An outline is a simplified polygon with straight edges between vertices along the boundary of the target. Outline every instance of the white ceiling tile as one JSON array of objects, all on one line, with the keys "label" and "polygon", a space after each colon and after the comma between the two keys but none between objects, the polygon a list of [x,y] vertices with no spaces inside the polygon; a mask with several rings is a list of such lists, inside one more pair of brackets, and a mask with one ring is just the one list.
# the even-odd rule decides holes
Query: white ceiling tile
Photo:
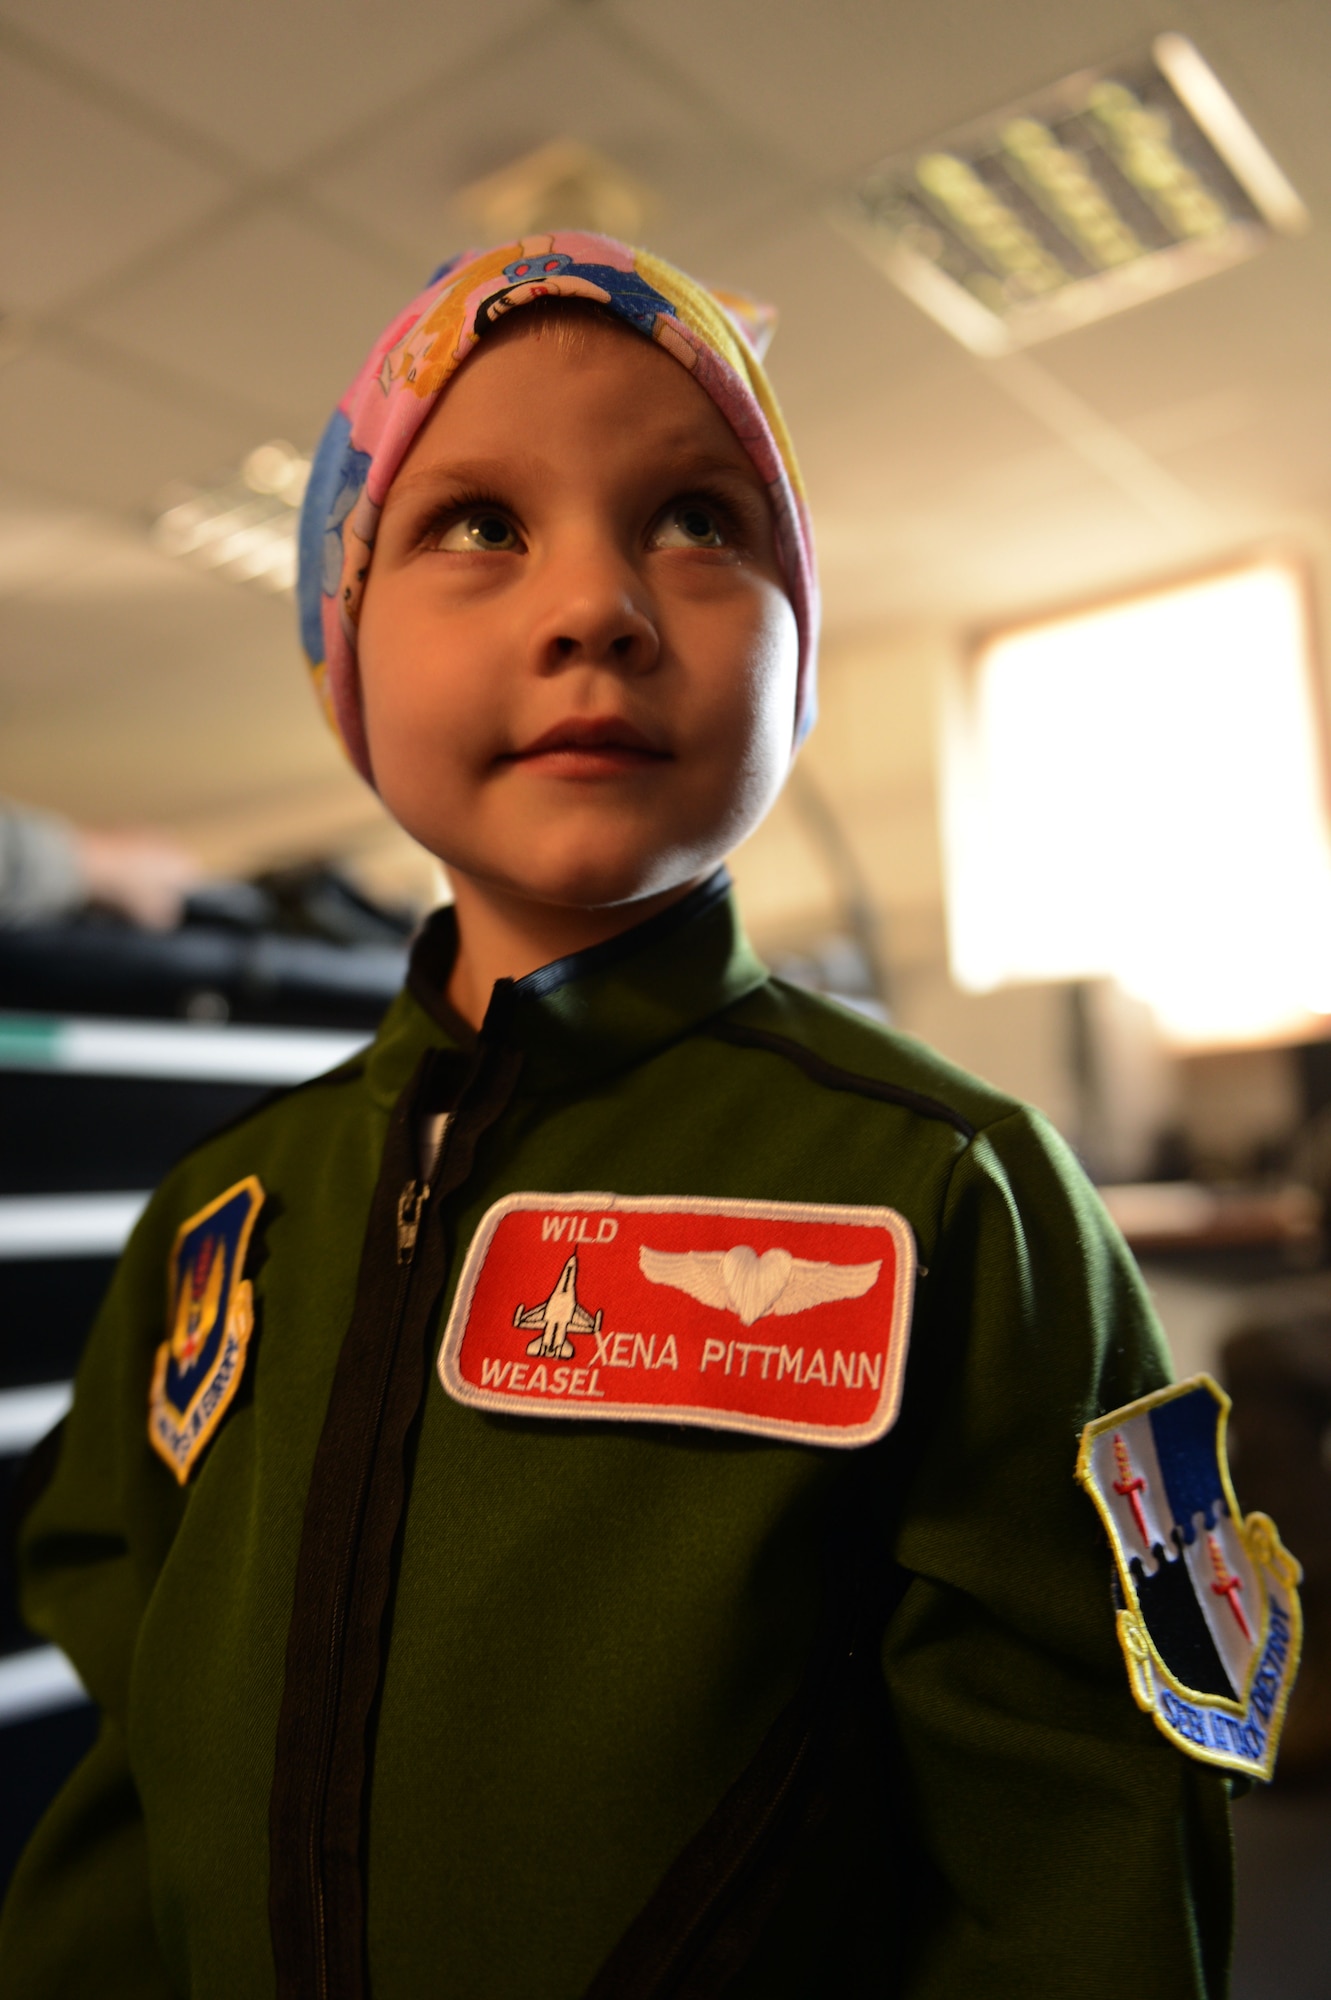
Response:
[{"label": "white ceiling tile", "polygon": [[311,443],[379,331],[410,296],[410,290],[371,261],[281,209],[262,208],[201,243],[89,314],[88,325],[143,359],[222,394],[264,405],[273,424],[303,444]]},{"label": "white ceiling tile", "polygon": [[451,76],[549,9],[549,0],[488,0],[480,7],[456,0],[234,0],[216,6],[184,5],[174,0],[2,0],[0,20],[8,20],[72,62],[91,67],[176,120],[185,122],[253,163],[275,169],[336,141],[339,135],[437,76],[442,100]]},{"label": "white ceiling tile", "polygon": [[844,543],[832,521],[820,547],[829,631],[833,634],[906,619],[927,619],[961,626],[1039,612],[1055,604],[1090,597],[1197,561],[1196,545],[1168,532],[1103,482],[1086,480],[1079,488],[1060,481],[1060,490],[1023,504],[989,505],[972,496],[856,520]]},{"label": "white ceiling tile", "polygon": [[[165,593],[198,595],[208,581],[205,572],[159,553],[139,526],[101,513],[36,502],[19,487],[0,492],[0,598],[38,599],[52,604],[90,596],[103,602]],[[6,660],[5,673],[13,674],[13,658]]]},{"label": "white ceiling tile", "polygon": [[1119,429],[1157,459],[1239,434],[1260,418],[1261,399],[1249,389],[1232,386],[1188,395],[1153,408],[1127,422],[1120,423]]},{"label": "white ceiling tile", "polygon": [[291,604],[206,579],[200,592],[106,601],[89,594],[72,601],[22,600],[6,604],[6,661],[0,680],[0,789],[96,820],[120,818],[171,821],[212,813],[282,786],[319,785],[345,767],[308,687]]},{"label": "white ceiling tile", "polygon": [[1287,518],[1306,508],[1331,504],[1331,380],[1324,379],[1272,386],[1243,428],[1195,441],[1168,454],[1170,469],[1251,535],[1279,531]]},{"label": "white ceiling tile", "polygon": [[27,349],[0,370],[0,472],[36,492],[136,515],[146,511],[165,484],[178,479],[202,482],[235,463],[237,456],[255,442],[252,432],[185,411],[130,384],[94,373],[73,355],[47,346]]},{"label": "white ceiling tile", "polygon": [[203,213],[227,191],[225,181],[25,64],[0,54],[0,180],[8,192],[0,210],[0,302],[5,310],[33,314],[97,281]]},{"label": "white ceiling tile", "polygon": [[1278,242],[1254,258],[1188,287],[1044,344],[1032,351],[1040,364],[1114,422],[1126,422],[1169,402],[1279,382],[1293,375],[1331,375],[1331,236],[1318,230],[1302,240]]},{"label": "white ceiling tile", "polygon": [[1052,447],[1049,433],[966,361],[941,356],[899,374],[885,370],[877,391],[846,404],[805,432],[804,452],[815,507],[887,505],[903,510],[961,504],[972,484],[992,477],[995,469],[1046,458]]},{"label": "white ceiling tile", "polygon": [[643,233],[656,249],[687,264],[720,230],[737,227],[755,212],[772,209],[785,191],[753,149],[737,149],[720,121],[708,117],[639,59],[625,55],[599,32],[595,12],[565,8],[528,46],[516,48],[500,69],[475,79],[465,91],[419,106],[363,146],[347,149],[308,182],[320,196],[396,241],[412,246],[426,276],[430,266],[475,236],[452,202],[463,187],[556,138],[572,138],[594,147],[645,187],[658,204]]},{"label": "white ceiling tile", "polygon": [[1000,106],[1026,91],[1139,43],[1159,28],[1158,14],[1143,0],[945,0],[907,6],[897,0],[738,0],[671,0],[609,0],[608,13],[766,144],[824,177],[848,173]]}]

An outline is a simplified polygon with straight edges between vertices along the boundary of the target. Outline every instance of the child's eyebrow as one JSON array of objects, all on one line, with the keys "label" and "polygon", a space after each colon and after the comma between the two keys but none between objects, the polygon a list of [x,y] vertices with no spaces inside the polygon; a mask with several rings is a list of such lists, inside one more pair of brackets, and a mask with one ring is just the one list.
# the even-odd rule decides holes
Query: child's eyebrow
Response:
[{"label": "child's eyebrow", "polygon": [[671,463],[675,476],[703,477],[729,477],[742,481],[750,480],[761,486],[761,476],[746,454],[738,449],[734,455],[704,452],[685,448],[672,462],[670,453],[663,454],[663,459]]},{"label": "child's eyebrow", "polygon": [[[403,497],[459,489],[486,489],[502,482],[507,475],[547,477],[552,469],[551,462],[536,454],[525,453],[470,460],[456,460],[404,472],[393,481],[392,492]],[[760,475],[740,449],[733,455],[699,449],[684,440],[674,443],[667,440],[649,462],[672,482],[724,476],[737,483],[761,483]]]},{"label": "child's eyebrow", "polygon": [[511,471],[526,473],[545,469],[543,462],[531,455],[524,455],[519,457],[491,458],[470,461],[454,460],[399,474],[392,483],[393,493],[411,494],[418,489],[427,491],[451,487],[484,488]]}]

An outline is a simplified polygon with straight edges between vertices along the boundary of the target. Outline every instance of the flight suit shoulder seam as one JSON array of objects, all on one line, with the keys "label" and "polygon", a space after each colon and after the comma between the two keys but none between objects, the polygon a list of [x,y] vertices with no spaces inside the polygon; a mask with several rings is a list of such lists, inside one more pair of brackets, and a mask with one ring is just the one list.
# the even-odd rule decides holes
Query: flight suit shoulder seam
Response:
[{"label": "flight suit shoulder seam", "polygon": [[782,1057],[800,1069],[811,1080],[829,1088],[896,1105],[924,1117],[950,1125],[970,1144],[980,1127],[952,1105],[925,1092],[847,1068],[830,1060],[793,1038],[773,1031],[722,1018],[707,1023],[707,1034],[736,1046],[753,1048]]}]

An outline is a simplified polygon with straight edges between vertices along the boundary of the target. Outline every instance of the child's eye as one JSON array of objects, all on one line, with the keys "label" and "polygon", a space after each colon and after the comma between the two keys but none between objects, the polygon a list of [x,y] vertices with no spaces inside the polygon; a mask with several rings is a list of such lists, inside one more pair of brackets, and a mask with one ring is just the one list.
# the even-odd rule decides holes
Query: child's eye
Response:
[{"label": "child's eye", "polygon": [[728,546],[731,538],[719,509],[706,501],[690,499],[673,503],[659,519],[651,537],[652,546],[659,548],[717,548]]},{"label": "child's eye", "polygon": [[450,552],[514,552],[521,547],[520,537],[512,523],[503,515],[488,509],[477,509],[458,518],[438,532],[433,539],[435,549]]}]

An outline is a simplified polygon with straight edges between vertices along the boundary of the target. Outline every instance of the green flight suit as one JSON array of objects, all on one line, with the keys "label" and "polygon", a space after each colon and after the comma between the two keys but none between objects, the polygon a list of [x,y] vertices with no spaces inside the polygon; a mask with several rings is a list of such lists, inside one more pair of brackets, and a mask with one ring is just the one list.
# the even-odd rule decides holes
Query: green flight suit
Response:
[{"label": "green flight suit", "polygon": [[[168,1176],[134,1233],[89,1344],[52,1476],[22,1536],[27,1619],[66,1650],[105,1716],[99,1741],[48,1812],[19,1867],[0,1927],[0,1990],[11,2000],[170,1994],[217,2000],[323,1992],[394,2000],[571,2000],[582,1993],[799,1697],[825,1621],[827,1523],[848,1506],[872,1521],[897,1564],[871,1673],[890,1726],[874,1759],[854,1735],[774,1880],[736,1995],[908,1994],[911,2000],[1216,2000],[1225,1990],[1231,1899],[1226,1779],[1172,1749],[1133,1703],[1115,1635],[1109,1550],[1073,1470],[1081,1425],[1167,1381],[1165,1350],[1134,1266],[1068,1152],[1043,1121],[915,1044],[769,977],[741,938],[723,875],[627,936],[499,988],[475,1049],[439,1000],[454,945],[447,913],[426,928],[408,984],[364,1058],[266,1104],[197,1148]],[[461,1257],[490,1204],[512,1192],[591,1190],[893,1207],[911,1224],[921,1263],[901,1421],[877,1446],[849,1452],[667,1425],[530,1421],[463,1408],[443,1391],[433,1363]],[[251,1264],[257,1321],[242,1390],[183,1487],[147,1443],[146,1408],[174,1238],[182,1222],[249,1174],[267,1191]],[[393,1252],[399,1190],[415,1174],[420,1116],[453,1112],[408,1285]],[[629,1978],[600,1992],[720,1991]]]}]

